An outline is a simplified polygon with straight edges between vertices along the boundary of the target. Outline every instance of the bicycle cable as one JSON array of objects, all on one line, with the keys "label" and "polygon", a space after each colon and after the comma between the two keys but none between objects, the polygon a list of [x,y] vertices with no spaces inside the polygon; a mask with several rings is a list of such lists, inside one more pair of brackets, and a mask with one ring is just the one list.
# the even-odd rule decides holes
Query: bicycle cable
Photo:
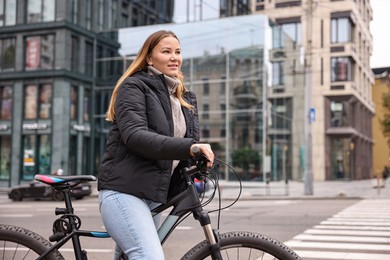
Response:
[{"label": "bicycle cable", "polygon": [[[213,186],[213,191],[210,196],[207,200],[201,203],[202,207],[208,205],[214,198],[218,191],[218,208],[214,210],[209,210],[207,213],[218,212],[217,221],[217,228],[220,229],[221,214],[222,210],[232,207],[239,199],[242,193],[242,179],[234,168],[219,158],[214,158],[216,162],[220,163],[215,165],[212,169],[206,170],[208,171],[201,176],[205,178],[204,180],[212,182]],[[220,166],[218,165],[221,164],[229,168],[236,177],[239,184],[239,191],[236,198],[231,203],[226,206],[222,207],[222,203],[221,190],[219,182],[219,176],[214,170]],[[192,212],[187,213],[175,226],[175,228],[187,218]],[[203,191],[201,200],[203,200],[205,196],[205,191]]]}]

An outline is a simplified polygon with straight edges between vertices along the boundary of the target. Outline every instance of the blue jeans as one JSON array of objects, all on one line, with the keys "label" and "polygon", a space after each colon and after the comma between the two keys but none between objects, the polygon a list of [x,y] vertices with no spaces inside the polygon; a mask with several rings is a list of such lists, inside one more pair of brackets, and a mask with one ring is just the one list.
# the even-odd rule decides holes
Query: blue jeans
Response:
[{"label": "blue jeans", "polygon": [[153,218],[150,210],[160,204],[146,200],[127,194],[110,190],[103,190],[99,192],[99,205],[100,211],[106,230],[116,243],[115,256],[115,260],[118,256],[121,249],[132,260],[160,260],[164,260],[164,254],[157,232],[160,223],[161,213]]}]

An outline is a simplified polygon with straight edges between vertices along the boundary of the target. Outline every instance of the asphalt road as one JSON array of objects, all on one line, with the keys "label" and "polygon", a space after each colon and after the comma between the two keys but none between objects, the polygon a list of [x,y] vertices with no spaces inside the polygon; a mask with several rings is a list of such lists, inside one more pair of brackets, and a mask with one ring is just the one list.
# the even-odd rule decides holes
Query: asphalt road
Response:
[{"label": "asphalt road", "polygon": [[[242,200],[230,208],[222,211],[220,222],[220,232],[235,231],[250,231],[265,234],[283,242],[288,240],[323,220],[358,201],[350,199],[338,200],[264,200]],[[2,195],[0,199],[0,223],[19,225],[30,229],[47,238],[51,233],[52,223],[55,219],[54,207],[62,207],[62,203],[47,201],[32,201],[12,202]],[[204,235],[197,222],[190,215],[172,234],[164,246],[166,259],[178,259],[193,246],[204,239]],[[75,213],[82,219],[82,229],[101,231],[105,230],[100,217],[96,197],[90,197],[74,202]],[[81,238],[83,248],[87,250],[90,259],[112,259],[114,242],[110,239]],[[62,252],[66,259],[74,259],[70,243],[66,243]],[[211,213],[213,226],[216,227],[218,213]],[[214,201],[206,209],[216,209],[218,204]],[[223,205],[227,205],[229,201],[223,201]]]}]

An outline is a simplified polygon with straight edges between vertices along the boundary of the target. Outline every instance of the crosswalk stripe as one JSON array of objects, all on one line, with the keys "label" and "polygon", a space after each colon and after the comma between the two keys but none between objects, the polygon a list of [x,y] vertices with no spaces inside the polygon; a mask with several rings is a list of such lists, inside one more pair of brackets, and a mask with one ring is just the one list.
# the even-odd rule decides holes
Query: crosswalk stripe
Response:
[{"label": "crosswalk stripe", "polygon": [[321,235],[301,234],[296,236],[292,239],[296,240],[305,241],[305,240],[312,241],[317,241],[348,242],[370,243],[380,243],[384,244],[386,243],[390,243],[390,238],[381,237],[359,236],[358,237],[352,236],[330,235]]},{"label": "crosswalk stripe", "polygon": [[353,243],[338,243],[316,242],[305,242],[294,240],[286,242],[287,245],[293,248],[301,248],[302,246],[305,248],[311,248],[332,249],[336,249],[346,251],[344,250],[366,251],[377,251],[386,252],[390,253],[390,245],[375,244]]},{"label": "crosswalk stripe", "polygon": [[339,221],[326,220],[328,221],[322,221],[321,224],[326,225],[330,224],[331,225],[336,225],[334,224],[341,225],[350,225],[363,226],[367,225],[382,226],[389,226],[390,228],[390,223],[383,222],[377,223],[373,222],[373,223],[361,222],[357,222],[343,221],[337,220]]},{"label": "crosswalk stripe", "polygon": [[335,252],[323,251],[313,251],[295,250],[295,251],[301,258],[318,259],[335,259],[340,260],[338,259],[351,260],[368,260],[366,259],[375,260],[388,260],[390,255],[386,254],[382,254],[362,253]]},{"label": "crosswalk stripe", "polygon": [[335,225],[317,225],[312,228],[317,229],[334,229],[339,230],[337,229],[355,230],[375,230],[390,231],[390,227],[385,227],[379,226],[373,227],[375,226],[355,226],[347,225],[343,226]]},{"label": "crosswalk stripe", "polygon": [[321,230],[313,229],[309,229],[304,232],[304,233],[311,234],[316,234],[323,235],[327,234],[329,235],[333,234],[342,235],[346,235],[365,236],[375,236],[390,237],[390,232],[383,231],[371,231],[347,230]]},{"label": "crosswalk stripe", "polygon": [[390,200],[363,200],[335,214],[331,217],[297,235],[285,243],[304,259],[325,259],[329,260],[334,259],[357,260],[386,260],[390,259]]}]

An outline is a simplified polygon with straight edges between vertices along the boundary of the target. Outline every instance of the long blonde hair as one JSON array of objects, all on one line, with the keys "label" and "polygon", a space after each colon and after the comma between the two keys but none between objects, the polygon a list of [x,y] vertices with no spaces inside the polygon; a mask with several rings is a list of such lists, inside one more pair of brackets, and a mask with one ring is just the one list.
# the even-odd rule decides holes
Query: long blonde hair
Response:
[{"label": "long blonde hair", "polygon": [[[146,61],[147,57],[152,51],[155,46],[163,39],[167,37],[174,37],[179,41],[177,36],[173,32],[164,30],[160,30],[152,34],[147,38],[142,47],[138,53],[135,59],[120,78],[117,82],[112,94],[108,110],[106,114],[106,120],[111,121],[115,121],[115,103],[119,87],[126,78],[131,76],[135,73],[140,70],[147,70],[148,65]],[[189,104],[183,99],[183,95],[187,90],[184,85],[184,78],[181,71],[179,71],[178,76],[179,84],[175,93],[182,106],[191,109],[194,107]]]}]

